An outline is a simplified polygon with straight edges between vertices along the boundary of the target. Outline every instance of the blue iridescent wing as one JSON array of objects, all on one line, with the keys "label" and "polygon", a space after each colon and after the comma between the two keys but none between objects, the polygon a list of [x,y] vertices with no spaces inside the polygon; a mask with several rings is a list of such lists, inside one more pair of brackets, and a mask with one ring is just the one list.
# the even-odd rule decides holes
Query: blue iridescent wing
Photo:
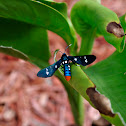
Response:
[{"label": "blue iridescent wing", "polygon": [[74,63],[75,63],[85,66],[90,64],[95,61],[96,57],[97,56],[91,55],[86,55],[82,56],[68,56],[68,59],[72,61]]},{"label": "blue iridescent wing", "polygon": [[43,69],[38,72],[37,75],[39,77],[48,78],[46,77],[51,77],[60,66],[62,62],[61,58],[60,60],[46,68]]}]

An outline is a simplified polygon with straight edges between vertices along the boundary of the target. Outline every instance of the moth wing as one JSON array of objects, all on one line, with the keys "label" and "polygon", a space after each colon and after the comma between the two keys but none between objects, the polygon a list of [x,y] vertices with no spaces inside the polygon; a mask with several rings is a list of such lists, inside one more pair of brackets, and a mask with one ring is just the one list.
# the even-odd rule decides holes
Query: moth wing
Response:
[{"label": "moth wing", "polygon": [[74,63],[75,63],[85,66],[90,64],[95,61],[96,57],[97,56],[91,55],[85,55],[81,56],[68,56],[68,59],[72,61]]},{"label": "moth wing", "polygon": [[51,77],[60,66],[60,65],[62,61],[61,58],[60,60],[53,64],[49,66],[48,67],[41,70],[37,73],[37,76],[39,77],[48,78],[46,77]]}]

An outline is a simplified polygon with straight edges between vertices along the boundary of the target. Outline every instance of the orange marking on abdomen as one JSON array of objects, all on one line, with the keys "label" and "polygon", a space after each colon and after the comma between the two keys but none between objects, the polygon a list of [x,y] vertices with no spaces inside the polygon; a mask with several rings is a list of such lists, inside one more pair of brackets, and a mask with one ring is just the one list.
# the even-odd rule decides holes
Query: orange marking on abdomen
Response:
[{"label": "orange marking on abdomen", "polygon": [[65,76],[65,78],[68,82],[71,78],[71,76]]}]

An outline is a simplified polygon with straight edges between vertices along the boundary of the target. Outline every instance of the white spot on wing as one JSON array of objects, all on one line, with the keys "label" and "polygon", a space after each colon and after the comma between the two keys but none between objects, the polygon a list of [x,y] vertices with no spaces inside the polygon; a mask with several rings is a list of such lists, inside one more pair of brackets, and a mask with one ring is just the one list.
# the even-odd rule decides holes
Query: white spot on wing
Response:
[{"label": "white spot on wing", "polygon": [[49,73],[50,72],[46,72],[47,76]]},{"label": "white spot on wing", "polygon": [[67,60],[64,62],[67,63]]},{"label": "white spot on wing", "polygon": [[57,65],[55,65],[55,68],[57,68]]},{"label": "white spot on wing", "polygon": [[85,60],[86,64],[88,62],[86,58]]},{"label": "white spot on wing", "polygon": [[74,58],[74,61],[77,61],[77,58]]},{"label": "white spot on wing", "polygon": [[84,56],[84,59],[86,59],[86,56]]},{"label": "white spot on wing", "polygon": [[47,67],[46,69],[46,73],[48,76],[49,73]]},{"label": "white spot on wing", "polygon": [[64,64],[64,61],[61,63]]}]

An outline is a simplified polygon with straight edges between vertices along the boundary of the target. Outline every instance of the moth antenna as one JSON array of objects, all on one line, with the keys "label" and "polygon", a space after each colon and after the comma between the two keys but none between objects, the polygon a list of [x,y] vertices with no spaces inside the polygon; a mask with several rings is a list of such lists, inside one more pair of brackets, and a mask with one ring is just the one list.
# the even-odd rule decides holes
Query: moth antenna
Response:
[{"label": "moth antenna", "polygon": [[51,51],[54,52],[54,62],[56,62],[56,55],[59,51],[60,52],[63,54],[63,52],[61,52],[61,51],[57,49],[56,51]]},{"label": "moth antenna", "polygon": [[64,53],[59,50],[55,50],[57,51],[50,51],[56,53],[61,52],[62,54]]},{"label": "moth antenna", "polygon": [[70,47],[72,44],[70,44],[70,45],[66,47],[65,51],[66,53],[66,49]]}]

